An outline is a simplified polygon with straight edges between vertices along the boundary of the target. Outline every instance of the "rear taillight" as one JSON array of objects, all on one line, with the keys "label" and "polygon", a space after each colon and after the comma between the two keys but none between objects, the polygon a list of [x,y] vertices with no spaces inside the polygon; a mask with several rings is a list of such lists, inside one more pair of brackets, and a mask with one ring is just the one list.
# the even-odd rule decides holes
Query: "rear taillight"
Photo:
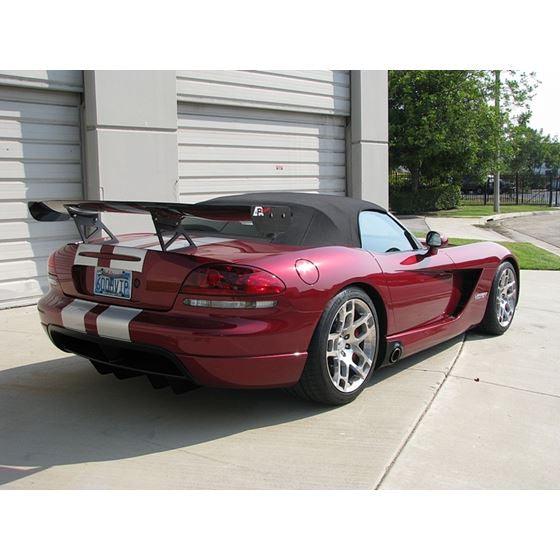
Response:
[{"label": "rear taillight", "polygon": [[226,264],[214,264],[202,266],[192,271],[186,279],[181,289],[181,293],[211,296],[266,296],[277,295],[285,291],[285,285],[278,277],[266,271],[252,267]]},{"label": "rear taillight", "polygon": [[54,255],[55,254],[51,254],[48,258],[48,264],[47,262],[48,270],[48,274],[51,275],[56,276],[55,262]]},{"label": "rear taillight", "polygon": [[56,267],[54,263],[55,259],[54,258],[54,252],[49,258],[47,262],[47,279],[51,288],[56,288],[62,291],[62,287],[60,284],[60,282],[56,273]]},{"label": "rear taillight", "polygon": [[58,276],[56,274],[56,269],[54,265],[54,254],[51,254],[47,263],[47,278],[49,282],[49,286],[53,288],[60,288],[60,284],[58,280]]}]

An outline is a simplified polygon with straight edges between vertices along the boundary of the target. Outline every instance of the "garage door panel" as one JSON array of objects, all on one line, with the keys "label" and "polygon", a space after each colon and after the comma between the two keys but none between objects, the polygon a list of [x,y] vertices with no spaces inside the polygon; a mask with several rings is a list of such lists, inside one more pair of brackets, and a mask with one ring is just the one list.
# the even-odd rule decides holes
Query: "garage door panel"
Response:
[{"label": "garage door panel", "polygon": [[270,192],[282,191],[287,192],[318,192],[329,194],[339,194],[345,190],[345,179],[320,179],[316,177],[278,178],[268,178],[254,177],[252,178],[224,178],[184,179],[180,181],[180,196],[181,200],[195,201],[206,200],[214,196],[238,194],[257,191]]},{"label": "garage door panel", "polygon": [[206,177],[210,176],[221,177],[268,177],[272,175],[287,177],[324,177],[343,178],[345,175],[345,167],[326,164],[305,164],[293,163],[289,164],[275,163],[257,163],[245,162],[241,164],[237,163],[210,162],[210,168],[208,162],[200,163],[183,162],[180,169],[180,178],[187,177]]},{"label": "garage door panel", "polygon": [[[194,203],[207,201],[213,197],[222,196],[229,196],[246,194],[248,190],[228,190],[221,192],[215,192],[210,196],[206,193],[195,194],[189,193],[188,197],[189,203]],[[306,190],[299,187],[292,189],[258,189],[259,192],[280,192],[278,191],[289,193],[302,193],[317,194],[319,190],[311,188]],[[321,190],[321,194],[340,194],[336,191],[330,192]]]},{"label": "garage door panel", "polygon": [[217,131],[201,131],[189,130],[178,135],[179,145],[184,146],[198,145],[205,146],[227,146],[305,149],[344,152],[345,148],[345,139],[335,139],[322,137],[264,134],[258,133],[248,134],[243,132]]},{"label": "garage door panel", "polygon": [[[11,201],[0,203],[0,220],[14,222],[25,222],[34,225],[39,223],[31,219],[26,200],[20,201]],[[65,226],[63,231],[68,231],[77,235],[75,227],[73,222],[70,220],[66,222],[50,222],[53,231],[61,226]],[[48,226],[49,222],[42,225]],[[22,227],[19,223],[18,228]]]},{"label": "garage door panel", "polygon": [[76,200],[82,198],[82,188],[81,183],[75,182],[62,183],[50,182],[4,181],[0,183],[0,201],[5,200],[26,200],[67,199]]},{"label": "garage door panel", "polygon": [[[11,83],[15,85],[21,85],[23,84],[39,88],[51,88],[59,90],[64,90],[81,91],[83,82],[83,73],[78,70],[0,70],[0,78],[3,83]],[[63,93],[58,91],[55,93],[59,93]]]},{"label": "garage door panel", "polygon": [[32,90],[19,88],[0,86],[0,307],[33,303],[47,287],[46,276],[46,260],[51,252],[65,243],[76,239],[77,234],[73,222],[43,223],[35,222],[29,214],[27,204],[28,200],[55,199],[82,199],[82,173],[81,164],[79,95],[65,92]]},{"label": "garage door panel", "polygon": [[25,162],[0,160],[0,177],[7,180],[18,179],[22,179],[35,180],[39,179],[46,180],[66,180],[71,182],[75,182],[81,180],[81,168],[80,164],[73,164],[53,162],[52,163],[42,162]]},{"label": "garage door panel", "polygon": [[48,286],[46,277],[30,279],[0,282],[0,302],[4,302],[5,306],[10,305],[22,305],[35,302],[43,293],[47,291]]},{"label": "garage door panel", "polygon": [[20,122],[28,122],[47,123],[59,125],[64,124],[75,126],[79,118],[79,111],[77,107],[71,107],[59,105],[48,105],[48,109],[46,112],[44,104],[24,102],[20,102],[0,99],[0,120],[16,120]]},{"label": "garage door panel", "polygon": [[349,82],[335,82],[330,75],[331,80],[312,80],[307,77],[247,71],[240,71],[230,72],[217,70],[213,71],[205,71],[199,70],[189,71],[179,71],[178,79],[212,82],[237,86],[244,85],[267,90],[280,90],[325,96],[348,97]]},{"label": "garage door panel", "polygon": [[238,108],[188,104],[180,103],[178,107],[178,123],[179,191],[181,200],[186,201],[202,200],[223,194],[234,194],[251,191],[268,191],[344,193],[346,184],[346,122],[343,117],[258,109]]},{"label": "garage door panel", "polygon": [[75,226],[73,222],[46,222],[42,223],[31,221],[0,221],[0,239],[9,241],[14,240],[36,239],[37,238],[75,239],[77,235]]},{"label": "garage door panel", "polygon": [[80,130],[78,126],[56,125],[33,123],[21,123],[16,121],[6,120],[0,120],[0,139],[13,139],[31,141],[39,140],[40,141],[55,142],[80,143]]},{"label": "garage door panel", "polygon": [[[60,238],[35,240],[31,241],[27,239],[26,240],[10,241],[0,242],[0,262],[25,259],[46,258],[63,244],[73,240],[76,236],[75,235]],[[47,270],[44,268],[43,273]]]},{"label": "garage door panel", "polygon": [[280,163],[317,163],[322,162],[337,165],[345,165],[345,152],[339,152],[323,151],[308,149],[271,149],[236,147],[190,146],[179,146],[179,159],[184,162],[220,161],[225,162],[249,162],[276,161]]},{"label": "garage door panel", "polygon": [[38,161],[73,162],[80,163],[81,157],[81,149],[79,144],[65,144],[35,143],[0,140],[0,160],[9,159],[17,159],[27,161],[33,160]]},{"label": "garage door panel", "polygon": [[[277,110],[273,111],[267,108],[252,107],[248,110],[234,105],[212,104],[197,103],[195,104],[183,102],[178,104],[179,120],[190,117],[209,117],[211,120],[215,118],[221,118],[231,122],[239,121],[248,122],[269,121],[276,124],[291,124],[301,125],[306,123],[314,126],[323,125],[332,125],[334,121],[331,114],[311,113],[296,111],[283,110],[279,113]],[[281,114],[283,118],[277,118]]]},{"label": "garage door panel", "polygon": [[196,81],[197,80],[184,79],[178,76],[177,83],[177,96],[186,100],[197,100],[204,103],[213,102],[237,103],[245,105],[261,106],[266,104],[272,106],[285,107],[343,114],[349,114],[350,105],[346,89],[337,86],[336,95],[321,95],[291,91],[263,89],[243,85]]},{"label": "garage door panel", "polygon": [[[30,219],[30,216],[27,204],[28,200],[15,201],[11,200],[0,204],[0,220],[15,220],[24,221],[29,220],[30,223],[36,223]],[[39,199],[43,200],[47,199],[44,197],[38,197]],[[67,223],[73,223],[72,221]],[[54,225],[60,225],[55,223]]]},{"label": "garage door panel", "polygon": [[3,220],[27,220],[29,217],[27,203],[23,201],[19,202],[10,201],[4,203],[0,205],[0,219]]},{"label": "garage door panel", "polygon": [[292,70],[288,71],[284,70],[280,71],[266,70],[254,70],[253,72],[257,74],[291,76],[308,80],[313,80],[337,83],[343,85],[349,86],[350,82],[350,75],[348,71],[344,70]]},{"label": "garage door panel", "polygon": [[43,257],[41,258],[6,261],[0,262],[0,282],[26,279],[44,276],[44,272],[47,267],[47,257]]},{"label": "garage door panel", "polygon": [[179,135],[184,130],[221,130],[242,131],[246,133],[259,132],[269,134],[283,134],[315,136],[334,138],[345,138],[345,129],[342,124],[310,122],[295,122],[288,119],[281,122],[263,119],[221,116],[203,116],[180,114]]}]

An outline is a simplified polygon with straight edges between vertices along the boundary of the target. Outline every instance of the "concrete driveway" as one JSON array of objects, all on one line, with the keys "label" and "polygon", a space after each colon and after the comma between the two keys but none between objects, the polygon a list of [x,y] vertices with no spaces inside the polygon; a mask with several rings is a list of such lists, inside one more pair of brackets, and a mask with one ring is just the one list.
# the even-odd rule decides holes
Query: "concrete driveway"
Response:
[{"label": "concrete driveway", "polygon": [[177,397],[167,390],[154,391],[142,377],[123,381],[97,374],[85,360],[62,353],[52,347],[40,329],[34,307],[0,312],[0,480],[1,488],[224,488],[560,488],[560,346],[556,337],[560,323],[560,303],[555,294],[560,283],[560,272],[523,272],[520,310],[510,331],[500,339],[471,334],[404,361],[397,366],[380,371],[359,399],[347,407],[331,409],[295,400],[281,391],[223,391],[202,389]]},{"label": "concrete driveway", "polygon": [[427,216],[405,216],[398,218],[411,232],[426,233],[430,230],[436,231],[448,237],[471,239],[486,241],[493,241],[498,242],[511,240],[510,238],[492,229],[482,226],[480,218],[466,218]]},{"label": "concrete driveway", "polygon": [[481,227],[481,222],[479,218],[459,218],[437,217],[427,217],[426,222],[430,229],[437,231],[449,237],[469,239],[484,241],[492,241],[497,242],[510,241],[511,239],[489,228]]}]

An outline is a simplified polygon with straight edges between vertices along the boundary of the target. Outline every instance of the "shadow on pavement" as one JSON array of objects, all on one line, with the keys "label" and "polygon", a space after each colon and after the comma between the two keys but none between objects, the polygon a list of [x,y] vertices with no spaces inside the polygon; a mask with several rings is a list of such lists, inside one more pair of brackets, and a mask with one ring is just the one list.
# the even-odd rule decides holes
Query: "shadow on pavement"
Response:
[{"label": "shadow on pavement", "polygon": [[[119,381],[111,375],[100,376],[86,360],[73,356],[8,369],[0,372],[0,485],[10,482],[56,465],[123,459],[185,447],[266,426],[277,425],[328,412],[329,407],[298,400],[281,390],[222,390],[202,388],[179,396],[173,394],[170,389],[154,390],[143,377]],[[455,343],[456,339],[376,372],[365,391],[374,390],[376,384],[444,350]]]}]

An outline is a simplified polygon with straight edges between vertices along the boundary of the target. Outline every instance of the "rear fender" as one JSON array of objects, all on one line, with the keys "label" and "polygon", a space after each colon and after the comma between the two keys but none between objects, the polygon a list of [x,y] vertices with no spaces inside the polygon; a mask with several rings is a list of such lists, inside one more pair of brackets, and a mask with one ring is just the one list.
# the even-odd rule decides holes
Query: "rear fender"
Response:
[{"label": "rear fender", "polygon": [[[306,312],[322,313],[327,303],[339,292],[348,286],[362,283],[376,288],[385,304],[389,301],[388,292],[384,284],[382,271],[374,257],[367,251],[358,248],[338,247],[321,247],[266,256],[244,261],[245,264],[252,264],[273,273],[283,280],[286,286],[285,297],[289,298],[293,306],[298,310]],[[318,274],[317,280],[311,284],[304,281],[297,272],[296,263],[301,260],[307,261],[316,267]]]},{"label": "rear fender", "polygon": [[441,250],[445,251],[454,263],[456,269],[488,268],[495,269],[507,258],[511,258],[515,262],[515,258],[507,248],[497,243],[491,242],[480,242],[459,246],[449,246]]},{"label": "rear fender", "polygon": [[[388,289],[386,286],[381,268],[371,253],[358,248],[336,247],[323,247],[303,250],[255,259],[251,263],[276,275],[286,283],[286,292],[281,298],[288,301],[295,311],[306,314],[307,320],[312,316],[306,335],[306,348],[308,347],[315,329],[329,301],[341,291],[350,286],[360,287],[370,295],[378,307],[382,329],[385,334],[392,321],[392,314]],[[318,280],[312,284],[307,284],[298,274],[295,263],[299,260],[305,260],[314,264],[318,272]]]}]

